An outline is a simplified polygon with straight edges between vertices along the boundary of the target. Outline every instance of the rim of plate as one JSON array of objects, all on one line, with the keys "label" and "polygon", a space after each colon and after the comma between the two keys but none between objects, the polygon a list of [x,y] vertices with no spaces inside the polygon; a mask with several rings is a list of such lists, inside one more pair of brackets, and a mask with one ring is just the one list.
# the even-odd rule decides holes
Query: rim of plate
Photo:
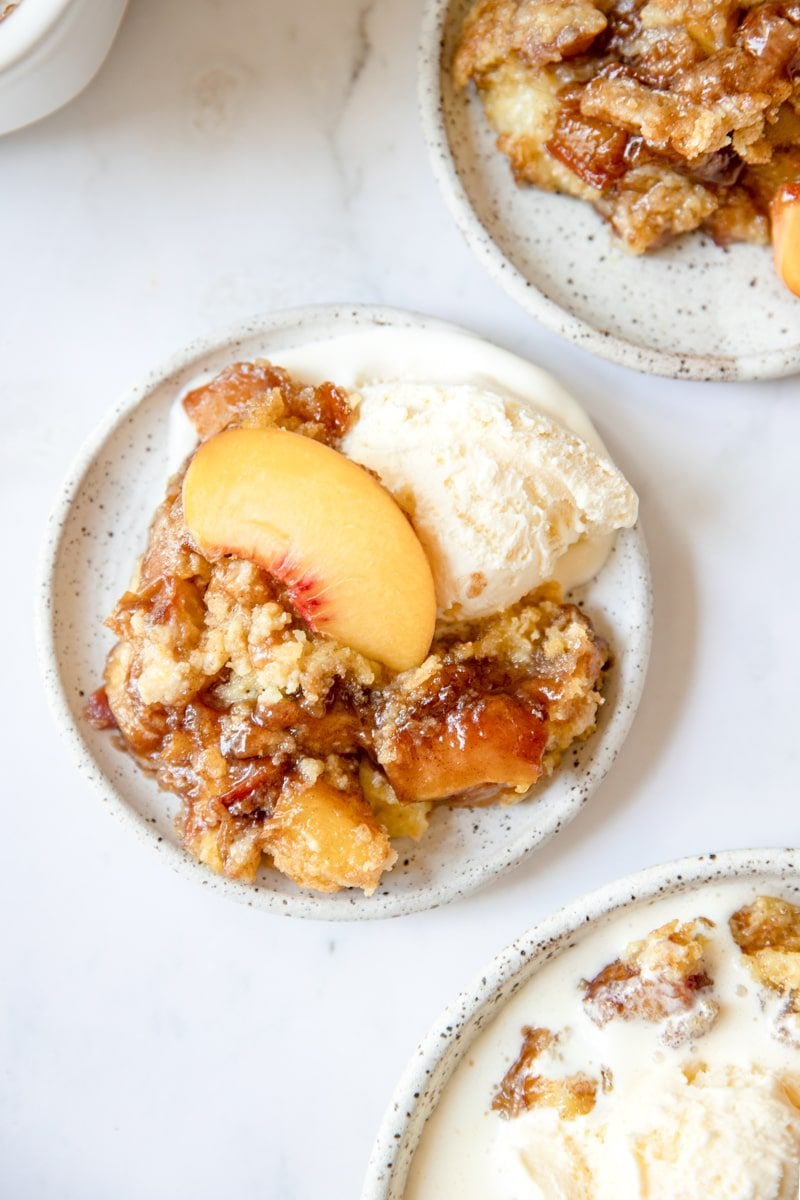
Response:
[{"label": "rim of plate", "polygon": [[549,298],[506,256],[479,219],[458,172],[446,130],[441,79],[445,32],[452,0],[427,0],[423,13],[417,58],[418,109],[432,170],[447,207],[468,246],[490,276],[525,310],[546,328],[599,357],[634,370],[677,379],[704,381],[749,381],[783,377],[800,369],[800,347],[742,356],[720,356],[657,350],[600,330]]},{"label": "rim of plate", "polygon": [[197,339],[164,361],[118,401],[79,448],[48,518],[40,561],[35,612],[35,633],[39,668],[51,711],[79,773],[141,841],[161,852],[169,866],[181,876],[252,907],[289,916],[323,920],[363,920],[402,916],[432,909],[471,894],[518,866],[527,856],[546,843],[577,814],[608,773],[634,721],[644,685],[652,639],[653,599],[646,543],[639,524],[629,531],[646,586],[646,602],[629,655],[637,667],[633,684],[613,713],[614,738],[588,764],[581,788],[570,791],[537,837],[519,836],[510,851],[497,850],[468,876],[405,894],[353,894],[346,905],[322,892],[311,898],[303,891],[283,895],[262,886],[245,884],[208,871],[179,846],[162,837],[122,795],[97,762],[73,715],[58,664],[54,586],[65,525],[86,474],[106,442],[148,395],[199,360],[248,339],[301,329],[305,323],[327,321],[333,328],[340,321],[342,335],[357,328],[407,328],[467,336],[482,341],[488,340],[456,324],[406,310],[362,304],[321,304],[286,309],[233,324],[223,333]]},{"label": "rim of plate", "polygon": [[[408,1137],[417,1110],[425,1104],[430,1091],[445,1084],[483,1026],[470,1029],[473,1022],[485,1012],[487,1019],[495,1015],[491,1010],[497,1001],[511,998],[499,992],[528,982],[544,963],[538,961],[544,954],[548,963],[561,952],[561,945],[614,912],[725,879],[750,876],[800,874],[800,848],[713,851],[645,868],[583,895],[530,928],[492,958],[488,963],[441,1013],[408,1062],[383,1117],[368,1164],[360,1200],[402,1200],[403,1191],[395,1192],[396,1183],[404,1190],[409,1169],[423,1129],[414,1137]],[[453,1058],[442,1080],[435,1077],[444,1057]]]}]

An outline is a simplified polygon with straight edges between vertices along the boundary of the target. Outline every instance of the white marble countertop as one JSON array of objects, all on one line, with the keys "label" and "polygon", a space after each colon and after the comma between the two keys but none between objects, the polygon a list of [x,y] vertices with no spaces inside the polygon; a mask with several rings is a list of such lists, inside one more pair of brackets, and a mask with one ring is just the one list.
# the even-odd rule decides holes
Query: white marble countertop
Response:
[{"label": "white marble countertop", "polygon": [[[3,834],[6,850],[0,881],[0,1195],[6,1200],[206,1200],[220,1196],[354,1200],[381,1115],[404,1063],[438,1011],[496,949],[562,902],[639,866],[709,849],[798,843],[799,738],[796,733],[800,559],[791,525],[800,505],[800,404],[796,379],[760,385],[692,385],[642,377],[595,360],[543,332],[485,277],[450,222],[430,174],[416,118],[414,57],[419,11],[409,0],[293,0],[134,0],[109,59],[91,87],[61,114],[0,141],[0,357],[4,433],[0,443],[6,561],[2,628],[6,629]],[[34,661],[31,601],[46,513],[81,441],[127,387],[185,343],[249,315],[301,302],[373,301],[423,310],[462,323],[554,371],[583,401],[637,488],[652,552],[657,605],[654,655],[644,701],[630,739],[607,781],[582,815],[542,852],[490,890],[441,911],[358,927],[292,921],[242,908],[175,876],[109,817],[74,771],[46,708]]]}]

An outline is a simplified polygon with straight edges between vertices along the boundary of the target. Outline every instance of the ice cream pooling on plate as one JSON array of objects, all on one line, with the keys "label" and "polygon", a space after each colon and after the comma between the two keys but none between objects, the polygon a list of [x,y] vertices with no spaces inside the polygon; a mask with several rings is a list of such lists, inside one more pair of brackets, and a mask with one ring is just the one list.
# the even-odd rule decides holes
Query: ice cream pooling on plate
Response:
[{"label": "ice cream pooling on plate", "polygon": [[[461,1200],[796,1200],[800,1175],[800,1041],[786,1038],[779,1017],[786,998],[771,996],[757,980],[732,936],[732,915],[758,911],[756,897],[773,894],[774,880],[728,879],[624,909],[594,923],[535,971],[477,1036],[447,1082],[416,1148],[404,1200],[436,1200],[455,1195]],[[499,1111],[494,1101],[500,1080],[519,1054],[523,1028],[533,1025],[553,1032],[552,1046],[533,1059],[530,1074],[544,1084],[586,1079],[597,1084],[590,1106],[560,1110],[541,1101],[521,1112]],[[697,922],[704,918],[702,959],[690,961],[685,1002],[667,966],[669,944],[649,932],[667,932],[664,922]],[[619,1016],[634,993],[624,991],[633,959],[619,955],[625,948],[641,950],[641,977],[657,1007]],[[585,1004],[589,985],[604,978],[608,1005],[603,1011]],[[780,945],[775,922],[758,926],[749,918],[748,928]],[[683,1040],[676,1040],[670,1020],[684,1012]],[[697,1024],[701,996],[709,1019]]]},{"label": "ice cream pooling on plate", "polygon": [[341,446],[349,457],[374,471],[409,514],[432,564],[440,616],[475,619],[506,609],[542,583],[556,577],[566,588],[586,582],[600,570],[611,548],[614,531],[634,525],[638,508],[635,492],[612,463],[565,426],[536,410],[535,404],[491,388],[469,384],[451,385],[391,381],[361,387],[358,417]]}]

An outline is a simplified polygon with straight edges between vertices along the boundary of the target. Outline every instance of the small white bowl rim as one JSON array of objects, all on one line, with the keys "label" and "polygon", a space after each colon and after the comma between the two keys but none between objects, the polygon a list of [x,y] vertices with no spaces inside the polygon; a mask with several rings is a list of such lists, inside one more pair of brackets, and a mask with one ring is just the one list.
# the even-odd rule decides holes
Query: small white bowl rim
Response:
[{"label": "small white bowl rim", "polygon": [[[618,879],[576,899],[530,928],[499,952],[444,1009],[409,1060],[385,1113],[370,1156],[360,1200],[387,1200],[393,1181],[393,1159],[418,1107],[424,1102],[429,1079],[455,1039],[488,1005],[500,989],[525,972],[535,975],[537,968],[535,955],[587,929],[613,912],[729,878],[796,873],[800,877],[800,848],[738,849],[710,852],[651,866]],[[462,1043],[453,1070],[472,1042],[470,1038]]]},{"label": "small white bowl rim", "polygon": [[41,555],[35,612],[35,635],[40,674],[54,719],[79,772],[144,844],[161,852],[169,866],[182,877],[215,889],[249,907],[307,919],[343,921],[392,918],[430,910],[480,890],[513,869],[546,843],[578,813],[608,773],[633,724],[643,690],[652,641],[653,599],[646,543],[640,525],[636,525],[637,549],[646,578],[647,610],[642,612],[635,652],[641,668],[617,718],[617,736],[593,762],[587,771],[588,787],[559,811],[559,816],[532,845],[524,844],[500,863],[490,860],[468,880],[440,886],[432,894],[426,890],[398,895],[392,904],[372,905],[371,898],[359,894],[351,905],[336,904],[323,892],[311,902],[304,894],[283,896],[264,888],[210,874],[181,848],[167,840],[155,839],[151,826],[123,798],[95,761],[73,717],[59,671],[53,617],[53,588],[64,525],[84,477],[106,440],[150,392],[198,359],[250,337],[293,329],[312,319],[328,318],[332,323],[344,317],[375,326],[403,324],[426,330],[481,336],[450,322],[409,310],[366,304],[320,304],[288,308],[231,324],[225,331],[196,339],[161,363],[117,402],[80,447],[47,520],[45,539]]},{"label": "small white bowl rim", "polygon": [[677,379],[715,382],[749,381],[783,377],[800,370],[800,345],[792,352],[777,350],[754,355],[720,356],[664,351],[639,345],[625,338],[601,331],[551,300],[523,275],[491,237],[478,218],[457,171],[444,122],[440,79],[444,32],[451,0],[426,0],[418,49],[418,105],[422,129],[432,170],[449,211],[466,242],[491,277],[522,307],[549,330],[571,341],[580,348],[630,369]]},{"label": "small white bowl rim", "polygon": [[8,16],[6,22],[0,23],[0,73],[15,65],[38,45],[75,0],[21,0],[18,9]]}]

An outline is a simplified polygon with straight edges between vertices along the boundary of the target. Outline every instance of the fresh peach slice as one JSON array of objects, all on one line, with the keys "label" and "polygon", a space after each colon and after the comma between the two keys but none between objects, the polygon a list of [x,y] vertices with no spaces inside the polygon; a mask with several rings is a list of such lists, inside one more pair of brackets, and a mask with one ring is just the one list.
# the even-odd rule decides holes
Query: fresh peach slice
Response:
[{"label": "fresh peach slice", "polygon": [[211,558],[229,553],[255,562],[285,583],[293,603],[311,627],[400,672],[421,663],[430,648],[437,609],[430,565],[410,522],[389,494],[368,472],[333,449],[301,435],[277,429],[223,431],[202,444],[189,465],[182,490],[186,525],[201,551]]},{"label": "fresh peach slice", "polygon": [[800,296],[800,182],[783,184],[774,195],[770,207],[770,213],[772,225],[772,238],[776,268],[779,275],[785,284],[795,295]]}]

